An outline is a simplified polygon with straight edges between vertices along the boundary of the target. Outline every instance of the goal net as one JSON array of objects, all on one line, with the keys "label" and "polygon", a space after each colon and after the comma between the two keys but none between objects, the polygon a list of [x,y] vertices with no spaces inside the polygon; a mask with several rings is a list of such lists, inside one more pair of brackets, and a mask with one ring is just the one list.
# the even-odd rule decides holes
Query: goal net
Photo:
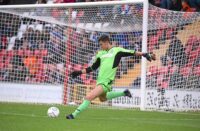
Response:
[{"label": "goal net", "polygon": [[[97,99],[92,102],[92,105],[98,106],[117,107],[141,107],[141,109],[192,110],[199,110],[200,108],[200,47],[200,13],[196,13],[176,12],[158,8],[150,4],[148,12],[143,11],[144,4],[142,0],[138,0],[134,2],[130,1],[101,2],[74,4],[41,5],[0,7],[0,79],[1,101],[14,101],[17,99],[21,102],[32,102],[41,103],[40,98],[47,97],[51,100],[58,99],[58,101],[64,104],[79,105],[87,93],[95,87],[98,70],[88,74],[83,74],[75,79],[73,79],[68,75],[74,70],[81,70],[91,65],[94,61],[96,52],[100,49],[98,42],[98,38],[103,34],[109,35],[113,46],[117,46],[138,51],[143,51],[154,52],[157,56],[157,60],[151,63],[134,56],[130,57],[122,58],[118,68],[115,81],[113,85],[113,90],[120,91],[128,88],[132,92],[133,98],[122,97],[106,102],[102,103]],[[144,13],[148,13],[148,29],[146,43],[145,41],[144,22]],[[11,95],[8,98],[7,94]],[[141,91],[141,85],[143,90]]]}]

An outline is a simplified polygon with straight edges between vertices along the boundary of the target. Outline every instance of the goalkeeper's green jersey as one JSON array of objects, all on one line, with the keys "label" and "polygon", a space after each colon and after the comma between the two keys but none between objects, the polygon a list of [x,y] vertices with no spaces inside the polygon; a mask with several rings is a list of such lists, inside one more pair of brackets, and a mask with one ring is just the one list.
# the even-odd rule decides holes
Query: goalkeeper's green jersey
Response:
[{"label": "goalkeeper's green jersey", "polygon": [[112,48],[106,51],[107,50],[101,50],[97,53],[95,62],[91,67],[92,70],[96,70],[98,67],[99,69],[97,81],[97,85],[106,82],[112,82],[115,78],[116,73],[117,69],[117,67],[119,64],[121,57],[129,56],[133,56],[135,52],[134,50],[129,50],[119,47],[112,47]]}]

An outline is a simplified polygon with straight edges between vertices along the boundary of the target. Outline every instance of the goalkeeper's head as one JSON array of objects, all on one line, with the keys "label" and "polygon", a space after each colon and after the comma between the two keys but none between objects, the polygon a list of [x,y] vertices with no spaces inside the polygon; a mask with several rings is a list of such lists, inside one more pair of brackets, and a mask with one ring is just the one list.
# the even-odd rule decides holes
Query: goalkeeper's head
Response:
[{"label": "goalkeeper's head", "polygon": [[112,42],[111,44],[110,39],[108,35],[103,35],[99,37],[98,41],[102,49],[103,50],[107,50],[111,48],[112,46]]}]

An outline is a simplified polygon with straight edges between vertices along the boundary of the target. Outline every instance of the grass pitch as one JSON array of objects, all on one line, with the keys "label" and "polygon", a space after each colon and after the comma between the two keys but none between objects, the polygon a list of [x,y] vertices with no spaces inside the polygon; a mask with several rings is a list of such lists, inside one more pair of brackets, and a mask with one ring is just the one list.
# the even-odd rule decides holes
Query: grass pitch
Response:
[{"label": "grass pitch", "polygon": [[57,106],[60,110],[61,113],[58,118],[51,118],[47,117],[47,109],[51,106],[47,105],[26,104],[6,103],[0,103],[0,131],[200,131],[200,112],[186,113],[182,112],[182,113],[151,112],[144,112],[132,109],[122,110],[112,109],[90,108],[81,114],[77,119],[73,120],[69,120],[65,119],[65,114],[71,113],[76,107],[62,106]]}]

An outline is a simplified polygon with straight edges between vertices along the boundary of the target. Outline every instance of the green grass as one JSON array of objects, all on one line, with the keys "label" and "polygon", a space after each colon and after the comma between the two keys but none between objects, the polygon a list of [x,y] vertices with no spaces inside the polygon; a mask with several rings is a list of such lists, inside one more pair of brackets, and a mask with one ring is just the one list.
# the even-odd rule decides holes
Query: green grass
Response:
[{"label": "green grass", "polygon": [[60,110],[61,113],[59,117],[54,119],[47,117],[46,113],[48,108],[51,106],[47,105],[25,104],[7,103],[0,103],[0,131],[200,131],[200,112],[182,113],[175,113],[153,112],[142,112],[137,110],[131,109],[124,110],[110,109],[91,108],[82,113],[77,119],[73,120],[65,120],[65,114],[71,113],[76,107],[62,106],[57,106]]}]

